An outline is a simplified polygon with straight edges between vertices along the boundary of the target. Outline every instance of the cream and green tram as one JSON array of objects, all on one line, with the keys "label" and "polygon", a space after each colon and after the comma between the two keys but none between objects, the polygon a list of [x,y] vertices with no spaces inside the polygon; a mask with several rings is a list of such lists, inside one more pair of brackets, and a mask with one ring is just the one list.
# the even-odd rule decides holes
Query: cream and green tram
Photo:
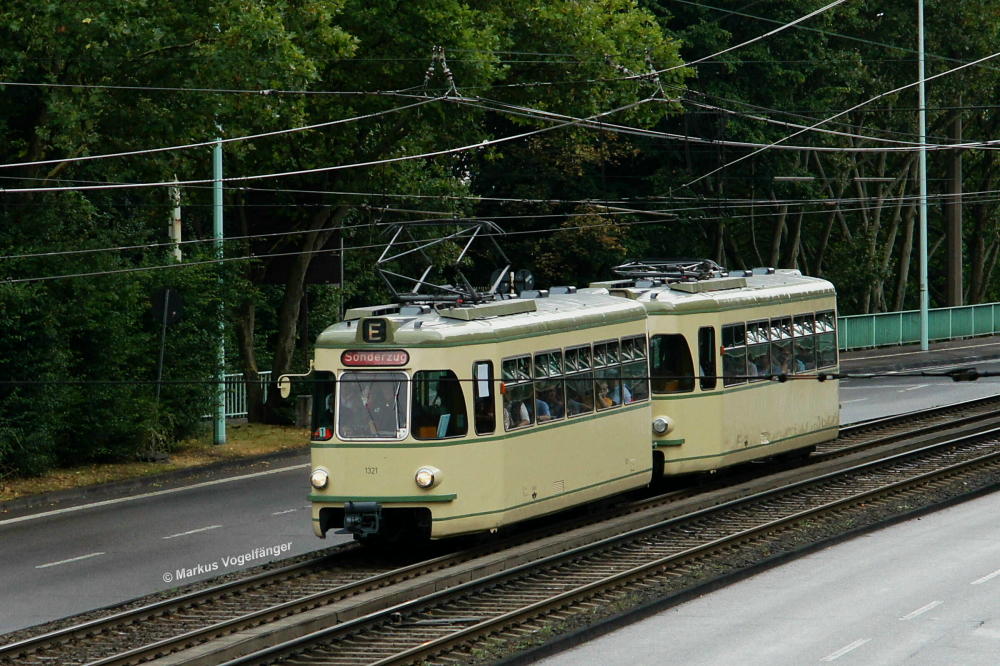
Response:
[{"label": "cream and green tram", "polygon": [[795,451],[807,452],[818,443],[837,437],[839,424],[838,381],[816,381],[817,374],[837,372],[836,301],[834,286],[825,280],[804,276],[794,270],[757,270],[756,274],[663,284],[647,283],[598,283],[611,287],[610,292],[635,299],[647,309],[652,400],[654,467],[658,474],[674,475],[715,470],[726,466]]},{"label": "cream and green tram", "polygon": [[650,442],[651,406],[648,377],[647,312],[643,304],[604,293],[582,293],[570,292],[532,299],[513,299],[470,305],[413,305],[360,308],[349,311],[344,321],[325,330],[316,341],[314,372],[311,495],[314,530],[321,537],[331,529],[352,533],[359,539],[442,537],[490,530],[649,484],[652,475]]}]

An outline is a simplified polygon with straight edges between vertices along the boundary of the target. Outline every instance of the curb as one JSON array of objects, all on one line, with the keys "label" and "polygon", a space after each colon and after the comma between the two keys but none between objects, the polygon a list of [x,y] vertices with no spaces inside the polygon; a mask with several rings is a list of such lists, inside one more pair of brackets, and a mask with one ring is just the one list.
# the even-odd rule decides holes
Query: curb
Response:
[{"label": "curb", "polygon": [[127,496],[142,491],[159,490],[182,486],[208,477],[221,478],[263,470],[278,462],[291,461],[297,458],[308,458],[309,446],[266,454],[220,461],[200,466],[174,470],[136,478],[37,494],[0,502],[0,517],[9,518],[55,508]]}]

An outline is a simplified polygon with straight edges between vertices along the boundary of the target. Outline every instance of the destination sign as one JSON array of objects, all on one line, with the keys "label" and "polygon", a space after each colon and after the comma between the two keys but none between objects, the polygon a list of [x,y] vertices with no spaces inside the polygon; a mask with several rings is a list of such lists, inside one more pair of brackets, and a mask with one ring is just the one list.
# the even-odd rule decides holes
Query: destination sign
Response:
[{"label": "destination sign", "polygon": [[409,354],[403,350],[347,350],[342,353],[341,358],[343,365],[354,367],[362,366],[366,367],[375,366],[405,366],[409,361]]}]

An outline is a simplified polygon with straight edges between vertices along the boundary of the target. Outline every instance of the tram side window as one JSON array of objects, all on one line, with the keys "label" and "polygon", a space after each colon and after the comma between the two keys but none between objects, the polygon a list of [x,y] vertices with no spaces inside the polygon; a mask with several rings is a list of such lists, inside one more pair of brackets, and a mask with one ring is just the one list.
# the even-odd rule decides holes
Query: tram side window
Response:
[{"label": "tram side window", "polygon": [[688,344],[683,335],[678,334],[654,335],[650,340],[650,373],[652,381],[652,392],[656,394],[690,392],[694,387],[694,375],[692,358]]},{"label": "tram side window", "polygon": [[503,415],[505,430],[511,430],[527,426],[534,423],[535,406],[534,401],[530,355],[503,360],[501,370],[504,389],[503,398]]},{"label": "tram side window", "polygon": [[535,414],[538,424],[547,421],[565,418],[565,392],[563,376],[563,360],[561,350],[535,354],[534,372],[535,380]]},{"label": "tram side window", "polygon": [[617,340],[594,344],[595,390],[595,404],[598,410],[610,408],[622,404],[623,394],[621,377],[620,354],[619,342]]},{"label": "tram side window", "polygon": [[414,436],[418,439],[440,439],[467,434],[467,419],[465,402],[461,384],[452,370],[435,370],[415,372],[413,383],[413,426]]},{"label": "tram side window", "polygon": [[817,312],[815,326],[818,367],[827,367],[836,365],[837,361],[836,318],[833,310]]},{"label": "tram side window", "polygon": [[565,349],[565,360],[566,414],[570,417],[594,412],[594,382],[592,348],[588,345]]},{"label": "tram side window", "polygon": [[333,437],[334,413],[336,383],[332,372],[321,371],[314,373],[312,408],[312,440],[323,441],[329,440]]},{"label": "tram side window", "polygon": [[338,432],[342,438],[355,439],[402,439],[407,427],[408,377],[402,372],[368,371],[349,371],[340,376],[337,418]]},{"label": "tram side window", "polygon": [[746,330],[747,350],[747,374],[755,378],[750,381],[762,381],[770,372],[769,322],[767,320],[748,322]]},{"label": "tram side window", "polygon": [[814,322],[812,314],[796,315],[794,319],[795,345],[795,372],[800,373],[815,370],[816,366],[816,339],[814,333]]},{"label": "tram side window", "polygon": [[770,374],[789,374],[794,371],[793,336],[792,321],[791,317],[772,318],[770,331],[771,347],[771,364]]},{"label": "tram side window", "polygon": [[746,327],[744,323],[722,326],[723,365],[724,387],[743,383],[747,381],[745,377],[747,374]]},{"label": "tram side window", "polygon": [[496,430],[494,380],[494,370],[492,361],[480,361],[473,364],[473,387],[475,422],[476,433],[480,435],[492,433]]},{"label": "tram side window", "polygon": [[716,354],[715,331],[714,327],[703,327],[699,329],[698,338],[699,370],[701,376],[700,383],[701,390],[711,390],[715,389],[717,385],[716,372]]},{"label": "tram side window", "polygon": [[648,370],[645,335],[629,338],[624,338],[621,342],[621,351],[623,394],[625,404],[649,399],[649,391]]}]

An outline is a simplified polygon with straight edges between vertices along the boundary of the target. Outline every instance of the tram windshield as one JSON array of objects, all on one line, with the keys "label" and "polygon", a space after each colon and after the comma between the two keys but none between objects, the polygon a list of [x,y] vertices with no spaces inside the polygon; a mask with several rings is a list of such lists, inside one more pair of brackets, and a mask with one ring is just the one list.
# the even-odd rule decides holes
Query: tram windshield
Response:
[{"label": "tram windshield", "polygon": [[400,439],[406,436],[407,423],[408,381],[403,372],[351,371],[341,374],[338,398],[337,422],[339,437],[347,439]]}]

